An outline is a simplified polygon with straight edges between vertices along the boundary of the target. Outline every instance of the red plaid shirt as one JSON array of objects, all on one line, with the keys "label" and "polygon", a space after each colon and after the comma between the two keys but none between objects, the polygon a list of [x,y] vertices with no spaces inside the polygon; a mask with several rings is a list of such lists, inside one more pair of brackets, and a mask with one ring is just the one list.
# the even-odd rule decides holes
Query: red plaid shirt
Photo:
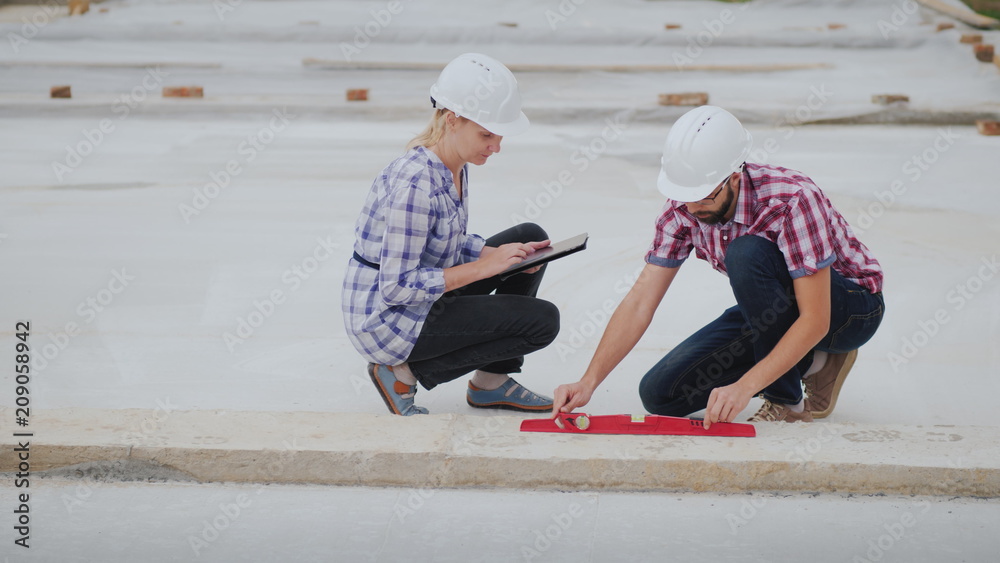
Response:
[{"label": "red plaid shirt", "polygon": [[656,234],[646,256],[647,263],[667,267],[679,267],[694,248],[697,257],[707,261],[717,270],[726,275],[725,258],[728,245],[735,238],[746,235],[760,236],[777,244],[793,279],[813,274],[829,265],[842,276],[873,293],[882,291],[883,271],[869,249],[856,238],[847,222],[812,180],[796,171],[769,165],[747,163],[744,168],[741,186],[733,219],[723,224],[709,225],[701,223],[679,202],[668,200],[656,224]]}]

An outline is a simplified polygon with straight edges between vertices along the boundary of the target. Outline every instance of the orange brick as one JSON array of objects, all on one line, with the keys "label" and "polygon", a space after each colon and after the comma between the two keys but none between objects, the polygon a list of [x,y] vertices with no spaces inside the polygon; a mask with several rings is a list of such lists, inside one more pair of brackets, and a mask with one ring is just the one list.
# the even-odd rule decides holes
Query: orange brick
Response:
[{"label": "orange brick", "polygon": [[50,98],[71,98],[71,87],[68,85],[64,85],[62,86],[55,86],[51,87],[50,92]]},{"label": "orange brick", "polygon": [[938,32],[953,28],[956,26],[952,23],[948,22],[941,22],[943,23],[938,23],[937,28]]},{"label": "orange brick", "polygon": [[976,120],[977,131],[982,135],[991,136],[1000,136],[1000,121],[982,120]]},{"label": "orange brick", "polygon": [[881,95],[872,95],[872,103],[883,105],[888,105],[896,103],[908,103],[910,98],[906,95],[897,95],[881,94]]},{"label": "orange brick", "polygon": [[708,104],[708,94],[703,92],[692,92],[686,93],[659,94],[659,105],[668,106],[699,106]]},{"label": "orange brick", "polygon": [[346,92],[346,97],[347,101],[368,101],[368,89],[348,89]]},{"label": "orange brick", "polygon": [[994,46],[991,44],[975,44],[973,47],[975,56],[979,61],[988,63],[993,61],[994,57]]},{"label": "orange brick", "polygon": [[679,24],[675,24],[671,23],[669,24],[665,24],[664,27],[666,30],[670,30],[681,29],[683,25]]},{"label": "orange brick", "polygon": [[90,8],[90,0],[67,0],[69,15],[81,15],[88,12]]},{"label": "orange brick", "polygon": [[846,28],[846,24],[835,23],[831,23],[827,25],[828,29],[833,30],[841,29]]},{"label": "orange brick", "polygon": [[515,22],[499,22],[499,25],[502,26],[512,28],[517,28],[519,24]]},{"label": "orange brick", "polygon": [[962,34],[960,38],[960,43],[967,44],[972,44],[981,43],[983,39],[982,34],[974,33],[968,34]]},{"label": "orange brick", "polygon": [[179,86],[177,87],[164,87],[162,91],[162,97],[172,97],[195,98],[203,98],[203,87],[199,86]]}]

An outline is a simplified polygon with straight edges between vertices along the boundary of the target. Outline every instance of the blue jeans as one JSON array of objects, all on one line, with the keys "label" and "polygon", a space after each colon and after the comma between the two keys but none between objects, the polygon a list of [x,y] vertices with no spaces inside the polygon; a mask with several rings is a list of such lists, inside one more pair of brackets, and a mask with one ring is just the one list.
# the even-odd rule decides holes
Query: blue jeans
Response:
[{"label": "blue jeans", "polygon": [[[492,373],[505,374],[520,372],[526,354],[543,348],[555,340],[559,330],[559,310],[553,303],[535,298],[547,264],[535,274],[518,274],[503,280],[496,276],[478,281],[445,294],[435,302],[407,361],[412,372],[423,387],[429,389],[478,369]],[[532,223],[522,223],[486,239],[486,245],[496,247],[506,243],[540,241],[549,238],[544,230]]]},{"label": "blue jeans", "polygon": [[[737,304],[674,348],[646,374],[640,382],[639,393],[645,407],[650,413],[673,416],[685,416],[705,408],[712,389],[734,383],[770,352],[799,316],[791,278],[778,246],[765,238],[749,235],[736,238],[728,247],[725,263]],[[814,349],[837,354],[859,348],[873,336],[883,317],[884,303],[881,293],[874,295],[831,269],[831,329]],[[763,397],[775,403],[796,404],[803,398],[801,378],[812,363],[811,350],[803,359],[762,391]]]}]

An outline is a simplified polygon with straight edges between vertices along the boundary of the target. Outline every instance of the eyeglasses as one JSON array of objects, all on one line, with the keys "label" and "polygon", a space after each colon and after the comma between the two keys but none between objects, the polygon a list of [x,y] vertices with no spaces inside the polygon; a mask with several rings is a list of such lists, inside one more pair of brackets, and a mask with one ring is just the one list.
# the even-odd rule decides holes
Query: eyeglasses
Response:
[{"label": "eyeglasses", "polygon": [[702,199],[697,202],[702,205],[706,205],[707,204],[702,202],[714,202],[717,197],[721,194],[721,190],[727,186],[730,182],[733,176],[729,176],[723,183],[721,183],[717,189],[713,191],[711,195]]}]

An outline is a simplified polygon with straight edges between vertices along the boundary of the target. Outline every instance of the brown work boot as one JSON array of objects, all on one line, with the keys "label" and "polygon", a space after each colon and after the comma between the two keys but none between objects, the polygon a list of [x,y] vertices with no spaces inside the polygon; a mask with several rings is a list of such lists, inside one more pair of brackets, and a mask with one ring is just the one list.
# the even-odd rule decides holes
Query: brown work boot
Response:
[{"label": "brown work boot", "polygon": [[825,418],[832,412],[836,404],[838,396],[843,384],[857,357],[857,349],[843,354],[829,354],[825,364],[819,371],[803,379],[806,395],[805,410],[811,412],[814,418]]},{"label": "brown work boot", "polygon": [[797,413],[791,410],[788,405],[773,403],[766,399],[755,415],[748,419],[749,422],[769,422],[773,421],[796,422],[813,422],[813,417],[807,407],[801,413]]}]

